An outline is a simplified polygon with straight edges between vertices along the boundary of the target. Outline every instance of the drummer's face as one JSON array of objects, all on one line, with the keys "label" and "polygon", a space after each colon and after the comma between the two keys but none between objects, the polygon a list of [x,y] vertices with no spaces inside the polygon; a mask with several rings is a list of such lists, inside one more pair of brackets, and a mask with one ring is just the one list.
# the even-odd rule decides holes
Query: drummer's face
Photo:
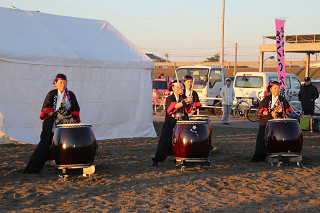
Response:
[{"label": "drummer's face", "polygon": [[55,84],[55,88],[56,88],[61,92],[62,92],[66,89],[67,85],[67,81],[65,80],[58,80]]},{"label": "drummer's face", "polygon": [[277,85],[273,85],[270,89],[271,94],[275,97],[279,95],[280,91],[280,86]]},{"label": "drummer's face", "polygon": [[172,89],[175,94],[178,95],[182,93],[183,93],[182,86],[180,85],[181,86],[177,85],[173,85]]},{"label": "drummer's face", "polygon": [[191,90],[190,89],[192,85],[192,80],[186,80],[184,83],[187,90]]}]

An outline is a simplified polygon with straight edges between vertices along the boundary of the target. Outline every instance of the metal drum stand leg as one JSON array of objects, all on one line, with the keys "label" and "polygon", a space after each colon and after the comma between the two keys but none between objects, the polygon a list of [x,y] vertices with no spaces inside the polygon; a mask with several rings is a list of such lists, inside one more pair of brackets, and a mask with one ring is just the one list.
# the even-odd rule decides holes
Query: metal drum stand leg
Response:
[{"label": "metal drum stand leg", "polygon": [[[57,173],[59,177],[63,178],[65,182],[66,181],[69,180],[70,176],[68,173],[68,170],[77,169],[82,169],[84,178],[85,177],[87,177],[90,179],[88,180],[93,180],[93,175],[95,171],[95,165],[87,164],[73,164],[69,165],[57,165],[56,168],[56,173]],[[59,171],[60,170],[62,171]]]},{"label": "metal drum stand leg", "polygon": [[178,168],[181,167],[181,171],[185,171],[187,165],[196,165],[200,167],[202,166],[204,170],[207,170],[208,166],[210,166],[210,160],[209,160],[206,158],[177,158],[176,156],[175,160],[177,169]]},{"label": "metal drum stand leg", "polygon": [[268,153],[267,159],[268,163],[272,166],[275,164],[277,164],[277,167],[282,167],[282,164],[285,163],[296,163],[299,168],[300,166],[300,169],[303,165],[302,164],[302,155],[299,153],[270,153],[269,155]]}]

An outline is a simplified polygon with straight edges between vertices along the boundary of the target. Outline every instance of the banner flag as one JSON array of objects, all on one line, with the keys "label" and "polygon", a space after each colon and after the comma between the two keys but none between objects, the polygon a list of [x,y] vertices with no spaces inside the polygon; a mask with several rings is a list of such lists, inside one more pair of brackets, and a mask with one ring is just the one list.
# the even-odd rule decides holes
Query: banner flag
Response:
[{"label": "banner flag", "polygon": [[277,58],[278,76],[278,80],[280,84],[280,95],[284,97],[286,97],[286,84],[285,65],[285,20],[281,19],[275,19],[276,29],[276,40]]}]

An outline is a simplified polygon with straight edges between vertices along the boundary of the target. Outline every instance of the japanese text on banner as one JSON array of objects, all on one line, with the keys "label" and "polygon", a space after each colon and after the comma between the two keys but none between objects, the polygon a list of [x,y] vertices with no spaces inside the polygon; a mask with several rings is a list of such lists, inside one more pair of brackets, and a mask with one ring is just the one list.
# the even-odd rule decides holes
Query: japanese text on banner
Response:
[{"label": "japanese text on banner", "polygon": [[285,31],[284,26],[285,20],[276,19],[275,21],[276,25],[276,40],[277,58],[278,76],[278,80],[280,84],[280,95],[284,97],[286,96],[286,84],[285,65]]}]

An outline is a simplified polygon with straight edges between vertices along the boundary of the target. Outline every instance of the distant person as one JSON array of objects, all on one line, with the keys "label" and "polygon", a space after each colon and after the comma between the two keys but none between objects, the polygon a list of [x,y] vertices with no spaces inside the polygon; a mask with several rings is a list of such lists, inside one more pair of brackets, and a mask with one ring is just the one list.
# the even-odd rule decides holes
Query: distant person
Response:
[{"label": "distant person", "polygon": [[152,166],[158,167],[158,162],[161,162],[165,160],[169,154],[172,148],[172,140],[173,130],[178,119],[179,120],[188,120],[188,114],[191,110],[191,105],[186,103],[192,101],[192,97],[186,97],[183,93],[182,84],[181,86],[180,81],[175,80],[170,84],[169,91],[173,91],[173,94],[166,98],[166,114],[164,124],[162,128],[162,132],[159,141],[156,151],[155,156],[152,160],[153,161]]},{"label": "distant person", "polygon": [[267,91],[271,93],[262,100],[259,106],[259,110],[258,112],[260,116],[259,123],[259,128],[257,137],[256,142],[256,146],[254,155],[250,162],[257,162],[264,161],[267,155],[267,146],[266,148],[264,137],[267,124],[270,119],[284,118],[287,117],[287,113],[289,113],[292,109],[289,104],[287,100],[283,97],[279,95],[280,93],[280,83],[277,81],[270,81],[267,87]]},{"label": "distant person", "polygon": [[226,85],[223,86],[220,92],[220,95],[222,99],[223,114],[222,119],[222,124],[229,125],[230,123],[230,116],[231,110],[233,103],[233,101],[235,97],[235,93],[233,88],[231,84],[231,80],[230,78],[226,78]]},{"label": "distant person", "polygon": [[315,104],[315,100],[319,97],[319,94],[317,89],[313,84],[312,86],[311,79],[308,77],[307,76],[304,80],[305,82],[303,86],[301,88],[298,95],[299,99],[300,103],[301,102],[303,114],[308,115],[314,115]]},{"label": "distant person", "polygon": [[185,87],[183,91],[185,96],[188,97],[192,96],[192,103],[190,103],[192,107],[192,111],[188,114],[190,115],[193,115],[196,111],[197,109],[201,108],[201,105],[198,94],[197,93],[195,90],[193,90],[191,95],[191,92],[193,80],[192,76],[188,75],[185,75],[183,79],[184,79],[184,81],[183,83]]},{"label": "distant person", "polygon": [[164,74],[162,74],[157,78],[161,79],[165,78]]}]

